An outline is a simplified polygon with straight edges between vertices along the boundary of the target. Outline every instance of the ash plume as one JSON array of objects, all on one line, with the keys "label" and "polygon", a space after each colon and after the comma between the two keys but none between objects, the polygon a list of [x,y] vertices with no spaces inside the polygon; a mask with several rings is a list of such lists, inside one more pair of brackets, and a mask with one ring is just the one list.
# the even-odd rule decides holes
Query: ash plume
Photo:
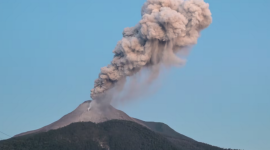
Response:
[{"label": "ash plume", "polygon": [[110,64],[106,67],[102,67],[99,76],[95,81],[94,87],[91,91],[91,97],[93,100],[106,99],[111,99],[112,95],[108,95],[109,91],[113,89],[118,89],[115,91],[121,91],[125,84],[127,76],[132,76],[142,70],[142,68],[149,68],[152,72],[148,82],[150,83],[157,76],[159,72],[158,68],[162,65],[173,66],[183,65],[186,61],[176,56],[176,54],[184,49],[197,43],[201,31],[210,25],[212,21],[211,13],[209,9],[209,5],[202,0],[147,0],[142,7],[141,14],[142,18],[136,26],[125,28],[123,32],[123,38],[117,44],[113,51],[114,57]]}]

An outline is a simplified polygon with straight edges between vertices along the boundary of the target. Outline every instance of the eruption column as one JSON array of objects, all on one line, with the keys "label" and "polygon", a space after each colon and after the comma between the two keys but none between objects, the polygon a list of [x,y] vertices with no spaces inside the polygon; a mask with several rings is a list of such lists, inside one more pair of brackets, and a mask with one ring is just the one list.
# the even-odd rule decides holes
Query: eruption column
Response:
[{"label": "eruption column", "polygon": [[209,9],[209,5],[202,0],[147,0],[143,6],[141,12],[142,18],[136,26],[134,27],[125,28],[123,32],[123,38],[117,44],[113,51],[114,57],[110,64],[106,67],[102,67],[99,76],[95,81],[94,87],[91,91],[91,96],[93,100],[104,99],[109,90],[115,87],[120,88],[124,86],[126,76],[132,76],[145,67],[159,66],[160,64],[173,65],[180,65],[185,63],[185,61],[177,57],[176,53],[182,50],[186,47],[196,44],[201,31],[210,25],[212,21],[211,13]]}]

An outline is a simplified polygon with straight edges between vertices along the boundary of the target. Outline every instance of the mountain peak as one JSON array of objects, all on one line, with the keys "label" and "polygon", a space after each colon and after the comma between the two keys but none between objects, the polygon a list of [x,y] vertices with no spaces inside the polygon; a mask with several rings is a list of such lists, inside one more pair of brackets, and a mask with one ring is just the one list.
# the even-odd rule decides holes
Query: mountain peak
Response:
[{"label": "mountain peak", "polygon": [[137,120],[130,117],[125,113],[124,112],[119,110],[108,104],[101,104],[94,102],[96,101],[87,100],[81,104],[73,111],[64,116],[57,121],[53,123],[36,130],[26,132],[16,135],[15,136],[15,137],[40,132],[47,132],[47,131],[56,129],[64,127],[70,125],[71,123],[82,122],[88,122],[99,123],[104,122],[110,120],[123,120],[132,121],[141,124],[141,123],[137,121]]}]

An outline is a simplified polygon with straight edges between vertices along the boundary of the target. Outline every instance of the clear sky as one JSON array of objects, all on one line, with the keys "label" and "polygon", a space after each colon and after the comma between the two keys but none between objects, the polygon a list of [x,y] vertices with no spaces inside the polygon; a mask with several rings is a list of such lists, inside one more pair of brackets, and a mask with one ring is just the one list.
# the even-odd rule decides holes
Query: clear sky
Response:
[{"label": "clear sky", "polygon": [[[90,99],[90,91],[101,67],[106,66],[113,57],[112,51],[117,43],[121,38],[123,29],[135,25],[140,19],[140,9],[145,0],[121,0],[105,1],[83,0],[48,0],[44,1],[30,0],[0,0],[0,131],[12,136],[25,131],[36,129],[55,121],[75,108],[84,101]],[[213,21],[209,28],[203,31],[197,45],[192,50],[188,58],[187,64],[182,68],[173,68],[166,74],[158,91],[152,95],[118,108],[124,111],[130,116],[148,121],[164,122],[180,133],[205,143],[227,148],[236,148],[248,150],[270,150],[270,50],[269,39],[270,16],[270,0],[206,0],[210,5]],[[0,139],[9,138],[0,132]]]}]

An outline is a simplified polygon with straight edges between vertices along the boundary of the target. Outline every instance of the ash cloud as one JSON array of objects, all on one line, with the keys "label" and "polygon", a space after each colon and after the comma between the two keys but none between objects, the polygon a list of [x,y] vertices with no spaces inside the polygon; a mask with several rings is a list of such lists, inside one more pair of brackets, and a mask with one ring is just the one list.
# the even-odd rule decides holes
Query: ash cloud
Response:
[{"label": "ash cloud", "polygon": [[185,64],[185,60],[179,58],[176,54],[197,43],[201,31],[210,25],[212,21],[211,13],[209,9],[209,5],[202,0],[147,0],[142,7],[141,14],[142,18],[136,26],[125,28],[123,32],[123,38],[117,44],[113,51],[114,57],[110,64],[106,67],[102,67],[99,76],[95,81],[94,87],[91,91],[91,99],[99,101],[106,99],[109,103],[115,93],[122,91],[126,82],[126,78],[134,75],[142,70],[142,69],[147,68],[152,71],[147,81],[150,84],[158,75],[160,66],[164,65],[169,66],[177,66]]}]

